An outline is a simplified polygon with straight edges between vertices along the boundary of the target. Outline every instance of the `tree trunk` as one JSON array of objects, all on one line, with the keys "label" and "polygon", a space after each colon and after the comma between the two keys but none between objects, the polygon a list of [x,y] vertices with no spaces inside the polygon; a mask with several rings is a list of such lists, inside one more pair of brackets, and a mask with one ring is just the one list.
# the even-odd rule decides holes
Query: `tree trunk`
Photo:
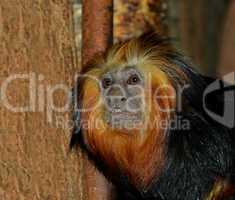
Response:
[{"label": "tree trunk", "polygon": [[[85,71],[85,67],[89,67],[88,63],[98,54],[102,54],[106,51],[108,47],[112,46],[113,26],[113,0],[87,0],[83,2],[82,9],[82,67]],[[101,174],[90,160],[84,154],[84,161],[83,159],[84,167],[84,178],[83,183],[85,195],[85,200],[109,200],[114,199],[115,193],[113,192],[111,184],[109,184],[105,177]]]},{"label": "tree trunk", "polygon": [[73,200],[83,199],[82,185],[80,185],[82,177],[81,167],[79,160],[75,154],[68,154],[68,146],[70,135],[69,124],[68,122],[69,118],[66,106],[68,102],[68,93],[73,81],[73,76],[78,69],[76,69],[76,61],[72,21],[72,11],[69,0],[24,0],[18,1],[0,0],[0,85],[1,89],[0,120],[0,200],[43,200],[47,199],[52,200]]}]

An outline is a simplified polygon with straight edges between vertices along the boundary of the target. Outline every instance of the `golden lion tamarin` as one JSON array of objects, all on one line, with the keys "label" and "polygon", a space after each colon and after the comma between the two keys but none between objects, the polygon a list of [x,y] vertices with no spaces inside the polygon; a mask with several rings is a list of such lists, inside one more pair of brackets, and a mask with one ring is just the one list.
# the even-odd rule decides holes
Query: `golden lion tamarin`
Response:
[{"label": "golden lion tamarin", "polygon": [[[205,111],[205,107],[216,113],[220,113],[226,103],[225,94],[228,88],[234,92],[234,88],[221,81],[225,89],[215,90],[205,97],[205,90],[216,80],[203,76],[192,69],[191,64],[185,57],[175,51],[168,40],[160,37],[155,34],[146,34],[142,36],[120,44],[115,45],[102,57],[97,58],[89,64],[89,68],[79,76],[77,90],[74,95],[75,109],[74,121],[75,125],[71,141],[71,147],[80,144],[97,166],[123,193],[128,193],[134,199],[188,200],[201,200],[224,199],[235,194],[235,144],[234,127],[228,127],[214,118]],[[235,97],[231,96],[230,101]]]}]

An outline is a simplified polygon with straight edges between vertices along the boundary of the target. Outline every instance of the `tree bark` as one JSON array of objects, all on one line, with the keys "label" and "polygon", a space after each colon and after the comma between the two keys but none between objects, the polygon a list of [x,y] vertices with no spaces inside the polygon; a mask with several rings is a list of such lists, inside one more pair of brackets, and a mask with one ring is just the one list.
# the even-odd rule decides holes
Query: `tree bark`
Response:
[{"label": "tree bark", "polygon": [[[72,85],[74,72],[79,70],[77,67],[75,46],[72,21],[72,9],[69,0],[24,0],[18,1],[0,0],[0,85],[1,89],[0,116],[0,200],[37,200],[41,199],[60,200],[73,200],[83,199],[83,192],[81,184],[82,174],[80,161],[75,154],[68,154],[68,146],[70,135],[68,112],[61,112],[53,110],[53,105],[62,108],[68,101],[68,91]],[[29,111],[15,110],[16,106],[30,106]],[[58,84],[63,84],[64,88],[60,87]],[[16,80],[10,81],[15,76]],[[10,82],[7,88],[7,80]]]}]

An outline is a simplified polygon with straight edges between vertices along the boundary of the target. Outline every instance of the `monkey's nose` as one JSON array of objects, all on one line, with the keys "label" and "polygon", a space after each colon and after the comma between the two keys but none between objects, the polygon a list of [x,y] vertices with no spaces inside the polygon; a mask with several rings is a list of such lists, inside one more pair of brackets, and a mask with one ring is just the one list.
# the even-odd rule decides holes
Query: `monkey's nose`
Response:
[{"label": "monkey's nose", "polygon": [[114,97],[106,99],[108,100],[108,105],[113,109],[123,109],[125,107],[125,103],[127,100],[127,98],[123,96],[122,97],[118,96],[120,97]]}]

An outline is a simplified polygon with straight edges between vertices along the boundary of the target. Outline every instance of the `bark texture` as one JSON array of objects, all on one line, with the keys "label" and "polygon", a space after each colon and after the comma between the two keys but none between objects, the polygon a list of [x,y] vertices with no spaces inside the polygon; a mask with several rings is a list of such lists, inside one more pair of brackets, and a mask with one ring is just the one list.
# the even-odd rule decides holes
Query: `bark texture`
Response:
[{"label": "bark texture", "polygon": [[[30,97],[36,100],[34,112],[13,112],[6,107],[1,89],[0,115],[0,200],[73,200],[83,199],[83,195],[81,182],[82,174],[79,169],[83,168],[80,161],[75,154],[68,154],[68,144],[70,136],[69,128],[67,122],[69,118],[67,113],[63,113],[53,112],[48,104],[49,98],[46,88],[54,86],[58,84],[63,84],[70,88],[72,84],[75,71],[77,71],[76,64],[72,20],[72,11],[69,0],[24,0],[18,1],[0,0],[0,87],[2,88],[6,79],[14,74],[29,74],[36,79],[36,93],[29,93],[29,81],[26,79],[16,80],[12,82],[7,89],[6,95],[9,101],[13,105],[29,105],[29,101]],[[52,98],[56,106],[63,106],[67,101],[67,94],[62,90],[57,90],[54,94]],[[44,88],[46,92],[38,92],[38,85]],[[41,103],[46,100],[45,104]]]}]

